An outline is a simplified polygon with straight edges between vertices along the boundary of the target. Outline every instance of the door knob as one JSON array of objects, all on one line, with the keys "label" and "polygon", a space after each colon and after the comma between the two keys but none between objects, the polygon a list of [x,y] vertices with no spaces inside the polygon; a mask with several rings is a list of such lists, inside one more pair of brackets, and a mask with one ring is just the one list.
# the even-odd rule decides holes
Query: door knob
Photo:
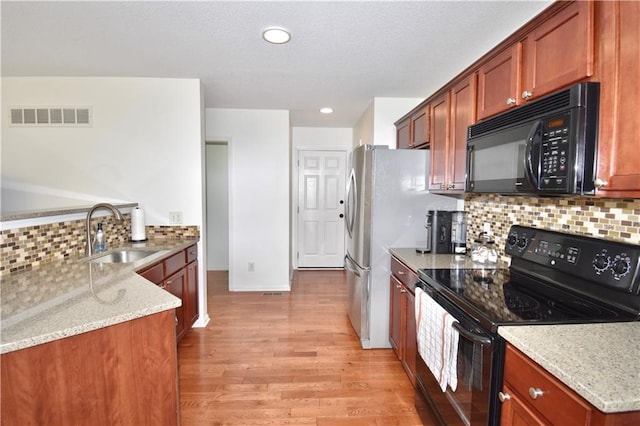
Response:
[{"label": "door knob", "polygon": [[339,202],[340,204],[344,204],[344,200],[340,200]]},{"label": "door knob", "polygon": [[344,214],[340,213],[342,214],[339,214],[339,217],[342,218],[344,217]]}]

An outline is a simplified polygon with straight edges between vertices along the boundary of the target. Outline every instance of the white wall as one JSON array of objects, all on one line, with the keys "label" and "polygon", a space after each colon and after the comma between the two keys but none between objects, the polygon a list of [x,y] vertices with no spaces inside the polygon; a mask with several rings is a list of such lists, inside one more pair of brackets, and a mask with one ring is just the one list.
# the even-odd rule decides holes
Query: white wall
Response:
[{"label": "white wall", "polygon": [[[61,191],[87,195],[87,199],[116,199],[137,202],[145,211],[146,223],[152,225],[168,225],[168,211],[183,211],[183,224],[204,227],[202,198],[203,180],[202,100],[200,81],[195,79],[105,78],[60,78],[12,77],[2,79],[2,115],[6,117],[10,106],[91,106],[93,115],[92,127],[77,128],[35,127],[9,127],[6,119],[2,121],[2,179],[16,183],[48,189],[53,195]],[[206,295],[206,282],[202,271],[206,270],[205,249],[201,241],[199,246],[201,267],[200,272],[201,294]],[[206,317],[206,297],[200,305],[200,316],[203,321]]]},{"label": "white wall", "polygon": [[294,127],[292,130],[292,146],[293,150],[291,167],[292,171],[291,188],[292,199],[291,210],[292,223],[291,232],[291,263],[293,268],[297,268],[298,234],[297,218],[298,192],[298,169],[297,164],[300,152],[304,150],[324,150],[343,151],[348,154],[352,150],[353,132],[353,128],[324,128],[302,127]]},{"label": "white wall", "polygon": [[[206,140],[228,141],[230,158],[229,171],[230,234],[229,285],[231,291],[281,291],[290,289],[289,274],[289,206],[290,164],[289,112],[279,110],[248,110],[207,108],[206,113]],[[256,266],[253,272],[248,271],[249,262]]]},{"label": "white wall", "polygon": [[229,193],[228,143],[222,142],[210,143],[206,142],[206,171],[207,237],[207,244],[208,270],[220,270],[227,271],[229,267],[229,204],[228,199]]},{"label": "white wall", "polygon": [[200,81],[192,79],[102,78],[17,78],[2,78],[2,112],[4,116],[10,106],[91,106],[93,113],[93,126],[84,128],[27,127],[10,127],[3,119],[2,132],[2,180],[50,188],[52,193],[62,190],[97,197],[138,202],[145,211],[146,222],[150,224],[168,224],[168,211],[182,211],[185,225],[202,225],[202,208],[200,192],[202,187],[201,144]]},{"label": "white wall", "polygon": [[419,98],[382,98],[378,97],[374,99],[374,134],[373,139],[377,145],[387,145],[391,148],[396,148],[396,131],[394,123],[425,99]]},{"label": "white wall", "polygon": [[354,127],[353,132],[353,140],[352,147],[354,148],[358,146],[367,144],[372,145],[374,144],[374,101],[372,101],[362,115]]},{"label": "white wall", "polygon": [[354,128],[353,147],[364,144],[387,145],[394,150],[396,146],[396,132],[394,123],[400,118],[410,111],[425,99],[419,98],[388,98],[376,97],[364,112]]}]

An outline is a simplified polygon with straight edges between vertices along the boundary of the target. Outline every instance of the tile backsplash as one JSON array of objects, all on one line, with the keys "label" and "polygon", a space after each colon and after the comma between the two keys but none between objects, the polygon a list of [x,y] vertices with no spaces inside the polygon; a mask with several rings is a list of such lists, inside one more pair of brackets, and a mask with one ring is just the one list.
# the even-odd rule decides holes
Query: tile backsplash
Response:
[{"label": "tile backsplash", "polygon": [[619,241],[636,245],[640,244],[640,200],[626,199],[609,199],[589,197],[574,197],[550,198],[503,196],[492,194],[465,194],[465,209],[468,227],[467,241],[469,246],[483,229],[483,223],[489,222],[501,260],[506,262],[509,258],[504,252],[504,246],[511,225],[516,224],[603,239]]},{"label": "tile backsplash", "polygon": [[[63,258],[83,256],[85,251],[85,219],[5,230],[0,231],[0,276],[13,272],[29,269],[40,264]],[[116,246],[130,238],[131,216],[125,212],[123,222],[117,223],[112,216],[103,217],[92,219],[93,230],[98,221],[103,222],[106,230],[108,246]],[[199,230],[198,226],[168,226],[146,225],[145,230],[147,238],[152,239],[175,238],[199,238]]]}]

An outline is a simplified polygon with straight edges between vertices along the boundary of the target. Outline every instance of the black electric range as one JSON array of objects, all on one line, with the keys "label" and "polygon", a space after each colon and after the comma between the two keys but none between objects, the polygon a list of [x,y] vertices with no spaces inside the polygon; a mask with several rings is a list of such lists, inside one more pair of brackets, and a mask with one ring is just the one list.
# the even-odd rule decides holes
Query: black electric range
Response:
[{"label": "black electric range", "polygon": [[444,395],[418,355],[416,370],[417,391],[416,406],[421,411],[427,404],[442,425],[498,425],[500,420],[500,405],[496,396],[502,385],[505,341],[498,335],[498,327],[502,326],[634,321],[640,320],[640,246],[520,226],[511,226],[504,251],[511,256],[511,265],[507,268],[490,268],[477,263],[470,268],[452,266],[448,269],[419,269],[417,285],[459,322],[454,326],[460,333],[458,364],[459,380],[467,385],[454,391],[448,387]]}]

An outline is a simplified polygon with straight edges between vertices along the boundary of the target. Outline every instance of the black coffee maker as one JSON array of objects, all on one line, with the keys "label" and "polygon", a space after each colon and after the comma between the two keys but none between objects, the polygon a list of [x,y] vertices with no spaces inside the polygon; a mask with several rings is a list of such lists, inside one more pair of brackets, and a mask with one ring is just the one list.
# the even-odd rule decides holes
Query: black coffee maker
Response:
[{"label": "black coffee maker", "polygon": [[452,211],[429,210],[426,217],[425,226],[427,230],[427,238],[430,243],[430,249],[431,253],[445,254],[452,253],[451,241],[452,219]]}]

